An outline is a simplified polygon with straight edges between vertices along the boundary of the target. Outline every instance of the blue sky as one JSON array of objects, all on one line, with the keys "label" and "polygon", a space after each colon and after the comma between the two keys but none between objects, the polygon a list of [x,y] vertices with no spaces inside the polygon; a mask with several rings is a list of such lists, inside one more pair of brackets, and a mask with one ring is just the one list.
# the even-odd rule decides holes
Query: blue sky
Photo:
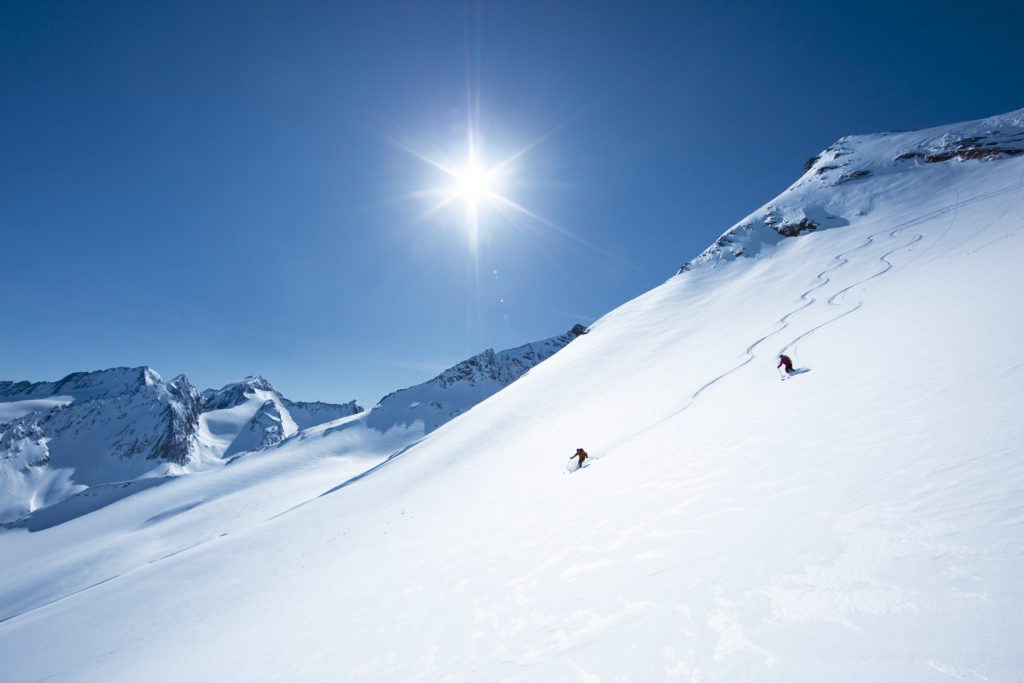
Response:
[{"label": "blue sky", "polygon": [[[0,379],[53,380],[71,371],[149,364],[168,377],[184,371],[201,389],[261,373],[292,399],[376,402],[385,392],[429,379],[439,370],[487,347],[504,348],[558,334],[597,317],[662,282],[737,220],[766,202],[802,173],[802,161],[845,134],[917,128],[992,115],[1024,106],[1024,10],[1020,3],[960,3],[290,2],[6,2],[0,6],[0,224],[4,255],[0,278]],[[484,165],[527,149],[507,170],[500,193],[544,220],[482,204],[477,242],[470,239],[462,200],[432,213],[429,193],[452,180],[410,152],[461,163],[469,127],[476,131]]]}]

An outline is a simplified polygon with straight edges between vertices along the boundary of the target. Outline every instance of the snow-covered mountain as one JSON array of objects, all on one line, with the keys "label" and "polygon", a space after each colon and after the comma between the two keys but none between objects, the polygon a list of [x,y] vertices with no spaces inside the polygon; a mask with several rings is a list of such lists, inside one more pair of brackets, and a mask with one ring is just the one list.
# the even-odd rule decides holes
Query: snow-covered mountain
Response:
[{"label": "snow-covered mountain", "polygon": [[55,383],[0,382],[0,465],[0,521],[6,521],[60,501],[91,486],[169,473],[174,466],[186,467],[195,455],[200,393],[182,375],[165,383],[153,369],[141,367],[72,374]]},{"label": "snow-covered mountain", "polygon": [[199,419],[199,445],[208,457],[218,459],[274,445],[304,429],[330,422],[362,412],[363,408],[354,401],[343,404],[293,402],[283,396],[263,377],[246,377],[242,382],[229,384],[218,390],[207,390],[202,393],[202,413]]},{"label": "snow-covered mountain", "polygon": [[374,407],[367,417],[366,425],[382,432],[399,425],[409,427],[418,421],[423,424],[425,433],[429,433],[518,379],[534,366],[553,355],[587,330],[584,326],[577,324],[565,334],[545,340],[498,352],[489,349],[448,369],[430,381],[389,394]]},{"label": "snow-covered mountain", "polygon": [[352,415],[362,410],[355,404],[293,403],[279,394],[265,379],[253,378],[200,394],[183,374],[165,383],[157,372],[147,366],[74,373],[56,382],[0,382],[0,522],[10,521],[76,496],[81,499],[64,506],[64,514],[85,512],[173,476],[221,465],[226,457],[274,444],[297,432],[300,421],[306,427]]},{"label": "snow-covered mountain", "polygon": [[[1016,272],[1024,256],[1023,110],[989,119],[917,132],[846,137],[821,154],[793,186],[736,225],[669,281],[606,315],[585,334],[505,388],[428,434],[425,421],[377,432],[361,414],[309,429],[203,476],[182,477],[44,531],[10,530],[0,534],[5,579],[0,588],[0,675],[9,680],[147,680],[594,681],[1015,681],[1024,667],[1018,640],[1024,612],[1024,493],[1021,336],[1024,281]],[[784,351],[809,372],[780,381],[775,358]],[[592,454],[591,466],[566,475],[564,464],[578,446]],[[39,643],[60,642],[38,657]]]}]

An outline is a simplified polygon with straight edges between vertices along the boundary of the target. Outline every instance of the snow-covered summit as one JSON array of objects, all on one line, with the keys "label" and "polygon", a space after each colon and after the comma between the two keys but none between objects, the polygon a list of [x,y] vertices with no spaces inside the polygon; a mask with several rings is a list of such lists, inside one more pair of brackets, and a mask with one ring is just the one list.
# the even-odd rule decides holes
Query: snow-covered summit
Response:
[{"label": "snow-covered summit", "polygon": [[876,184],[864,184],[868,178],[881,179],[887,187],[899,187],[914,181],[919,166],[945,162],[991,162],[1024,155],[1024,108],[1006,114],[973,121],[908,132],[845,136],[805,163],[805,174],[779,196],[729,229],[706,250],[683,266],[679,272],[730,261],[738,257],[752,257],[787,238],[844,226],[872,211],[879,199]]},{"label": "snow-covered summit", "polygon": [[[202,394],[203,412],[209,412],[235,408],[256,399],[264,401],[270,400],[281,406],[275,410],[287,412],[286,422],[292,422],[298,431],[360,413],[364,410],[355,400],[340,404],[316,401],[310,402],[290,400],[275,389],[269,381],[259,375],[246,377],[242,381],[228,384],[220,389],[207,389]],[[237,447],[228,449],[237,453]]]},{"label": "snow-covered summit", "polygon": [[202,392],[203,410],[208,411],[234,407],[247,401],[250,397],[258,392],[275,392],[274,387],[263,376],[248,376],[239,382],[230,383],[219,389],[207,389]]},{"label": "snow-covered summit", "polygon": [[203,457],[216,462],[223,458],[272,446],[306,429],[360,413],[364,410],[354,401],[342,404],[295,402],[286,398],[261,376],[249,376],[239,382],[231,383],[218,390],[209,389],[202,393],[203,413],[200,417],[199,442]]}]

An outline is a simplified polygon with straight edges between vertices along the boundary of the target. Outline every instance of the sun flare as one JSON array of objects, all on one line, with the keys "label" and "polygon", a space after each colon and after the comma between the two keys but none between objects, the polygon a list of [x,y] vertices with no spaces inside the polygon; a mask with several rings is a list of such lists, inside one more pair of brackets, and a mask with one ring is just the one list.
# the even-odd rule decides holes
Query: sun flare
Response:
[{"label": "sun flare", "polygon": [[461,155],[446,153],[433,146],[429,152],[423,149],[428,145],[419,145],[403,140],[395,140],[396,144],[433,169],[433,183],[413,193],[413,197],[429,200],[432,204],[420,217],[436,216],[448,224],[454,216],[460,216],[457,221],[464,229],[472,249],[476,251],[481,231],[497,224],[514,225],[522,229],[539,224],[563,234],[569,234],[558,226],[529,210],[508,194],[515,185],[523,157],[547,137],[545,136],[505,156],[489,159],[481,143],[483,137],[471,119],[467,124]]},{"label": "sun flare", "polygon": [[473,202],[479,201],[491,194],[491,173],[475,162],[471,162],[455,174],[456,183],[455,188],[458,197]]}]

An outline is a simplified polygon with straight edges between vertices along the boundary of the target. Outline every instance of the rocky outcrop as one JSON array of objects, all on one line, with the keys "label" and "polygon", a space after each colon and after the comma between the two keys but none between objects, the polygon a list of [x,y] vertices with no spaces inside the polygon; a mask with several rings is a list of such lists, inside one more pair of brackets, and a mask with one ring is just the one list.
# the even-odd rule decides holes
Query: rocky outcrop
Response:
[{"label": "rocky outcrop", "polygon": [[916,148],[902,152],[895,157],[895,161],[908,161],[913,160],[925,163],[939,163],[955,159],[962,162],[971,160],[984,161],[1024,155],[1024,135],[1019,130],[1015,131],[993,119],[994,126],[977,134],[969,134],[954,132],[930,141]]}]

